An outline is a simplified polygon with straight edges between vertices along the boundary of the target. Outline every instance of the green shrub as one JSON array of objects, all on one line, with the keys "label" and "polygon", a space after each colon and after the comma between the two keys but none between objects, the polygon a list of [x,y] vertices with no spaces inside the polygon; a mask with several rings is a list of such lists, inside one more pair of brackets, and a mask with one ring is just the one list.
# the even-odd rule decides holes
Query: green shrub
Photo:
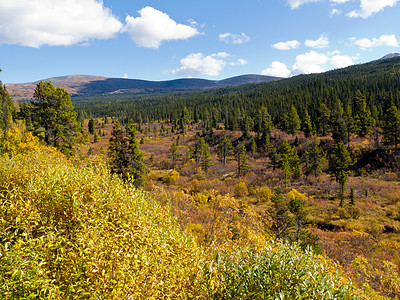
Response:
[{"label": "green shrub", "polygon": [[296,245],[270,243],[267,247],[260,251],[246,250],[239,250],[227,251],[217,254],[214,261],[208,263],[205,268],[203,287],[209,299],[358,299],[357,292],[349,280],[344,280],[336,264],[321,256],[315,254],[310,250],[303,251]]}]

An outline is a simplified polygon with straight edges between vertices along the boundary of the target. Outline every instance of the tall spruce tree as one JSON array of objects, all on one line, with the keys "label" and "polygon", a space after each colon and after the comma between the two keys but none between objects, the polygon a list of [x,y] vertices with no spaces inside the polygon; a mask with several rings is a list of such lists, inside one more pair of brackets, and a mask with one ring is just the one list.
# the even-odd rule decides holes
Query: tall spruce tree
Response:
[{"label": "tall spruce tree", "polygon": [[312,140],[308,145],[305,151],[304,156],[305,165],[304,170],[306,175],[312,174],[316,177],[318,177],[322,172],[322,167],[325,161],[325,159],[326,153],[319,147],[320,143],[319,139],[316,137],[312,139]]},{"label": "tall spruce tree", "polygon": [[[12,117],[15,110],[12,100],[4,85],[3,85],[1,81],[0,82],[0,130],[4,130],[5,131],[9,129],[12,122]],[[1,73],[1,68],[0,71]]]},{"label": "tall spruce tree", "polygon": [[355,126],[357,134],[361,137],[365,137],[367,135],[371,133],[371,128],[375,125],[375,121],[373,117],[371,116],[371,112],[367,107],[367,103],[365,95],[360,91],[358,90],[356,94],[354,102],[355,102]]},{"label": "tall spruce tree", "polygon": [[247,161],[246,156],[246,149],[243,143],[239,143],[235,149],[235,153],[237,164],[237,176],[240,177],[244,172],[249,171],[253,168],[252,167]]},{"label": "tall spruce tree", "polygon": [[77,120],[77,116],[73,106],[68,92],[64,89],[54,87],[51,82],[41,82],[37,84],[33,97],[34,99],[30,104],[30,113],[34,128],[38,131],[43,130],[45,142],[53,145],[66,153],[71,153],[73,145],[78,142],[78,138],[80,134],[80,126]]},{"label": "tall spruce tree", "polygon": [[307,109],[305,109],[302,115],[301,129],[304,133],[306,138],[308,138],[312,135],[313,129],[310,116]]},{"label": "tall spruce tree", "polygon": [[202,169],[206,172],[208,172],[210,168],[210,167],[214,165],[213,162],[211,155],[209,146],[202,137],[201,139],[200,137],[200,142],[201,146],[200,150],[201,154],[201,163]]},{"label": "tall spruce tree", "polygon": [[392,105],[387,111],[385,115],[384,123],[383,128],[383,143],[387,145],[394,145],[396,150],[400,139],[400,113],[397,108],[396,106]]},{"label": "tall spruce tree", "polygon": [[301,121],[296,108],[295,106],[292,106],[288,115],[288,119],[287,132],[291,134],[295,134],[299,132],[301,128]]},{"label": "tall spruce tree", "polygon": [[325,104],[326,103],[322,103],[319,108],[318,111],[318,116],[319,129],[322,136],[326,136],[328,132],[329,128],[329,124],[330,116],[331,113],[329,109]]},{"label": "tall spruce tree", "polygon": [[225,166],[227,157],[228,157],[233,154],[233,147],[230,140],[226,134],[224,134],[222,139],[217,148],[217,154],[220,162],[224,164]]},{"label": "tall spruce tree", "polygon": [[337,98],[331,111],[330,120],[330,126],[332,134],[332,136],[336,143],[342,143],[346,142],[347,138],[347,130],[345,120],[343,116],[344,113],[341,101]]}]

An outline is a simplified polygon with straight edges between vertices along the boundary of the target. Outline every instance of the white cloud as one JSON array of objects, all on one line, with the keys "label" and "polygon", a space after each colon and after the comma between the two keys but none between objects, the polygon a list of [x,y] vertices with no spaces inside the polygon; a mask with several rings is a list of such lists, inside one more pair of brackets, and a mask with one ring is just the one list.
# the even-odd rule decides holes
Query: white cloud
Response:
[{"label": "white cloud", "polygon": [[16,1],[4,0],[0,0],[0,43],[9,44],[16,44],[38,48],[43,45],[58,46],[68,46],[80,43],[84,43],[93,39],[108,39],[113,37],[120,31],[122,24],[117,18],[113,16],[111,10],[104,7],[102,1],[92,0],[20,0]]},{"label": "white cloud", "polygon": [[352,0],[330,0],[332,3],[337,4],[343,4],[348,2]]},{"label": "white cloud", "polygon": [[327,37],[322,35],[316,40],[307,40],[305,41],[305,45],[312,48],[324,48],[328,46],[329,45],[329,41]]},{"label": "white cloud", "polygon": [[244,65],[248,63],[246,60],[239,58],[240,59],[236,59],[238,60],[234,62],[230,62],[229,65],[234,66]]},{"label": "white cloud", "polygon": [[310,52],[303,54],[297,56],[295,65],[292,68],[292,75],[306,73],[304,74],[319,73],[324,72],[322,65],[326,64],[329,60],[329,58],[327,55],[315,52],[316,51],[310,51]]},{"label": "white cloud", "polygon": [[291,9],[295,9],[306,3],[318,2],[321,0],[286,0],[289,5],[290,5]]},{"label": "white cloud", "polygon": [[166,74],[170,73],[171,74],[184,75],[190,77],[195,75],[199,75],[218,76],[223,69],[227,63],[226,59],[231,55],[225,52],[218,53],[206,56],[201,53],[190,53],[186,58],[181,59],[180,63],[181,67],[178,69],[163,72]]},{"label": "white cloud", "polygon": [[238,34],[227,33],[223,33],[225,34],[219,34],[219,39],[229,44],[242,44],[247,42],[251,39],[244,33]]},{"label": "white cloud", "polygon": [[296,40],[291,40],[293,41],[281,42],[277,43],[272,45],[273,48],[280,50],[284,50],[297,49],[300,45],[300,43]]},{"label": "white cloud", "polygon": [[124,73],[122,77],[122,78],[127,79],[129,78],[129,75],[126,73]]},{"label": "white cloud", "polygon": [[360,8],[361,9],[352,11],[346,15],[350,17],[356,17],[367,18],[375,13],[379,12],[388,6],[392,7],[396,5],[399,0],[361,0]]},{"label": "white cloud", "polygon": [[135,18],[128,15],[126,18],[126,24],[123,29],[123,32],[128,32],[130,35],[132,40],[139,46],[150,48],[157,48],[161,45],[162,41],[187,39],[199,34],[196,28],[186,25],[178,24],[166,14],[151,7],[147,6],[138,11],[141,16]]},{"label": "white cloud", "polygon": [[332,57],[330,63],[336,68],[342,68],[354,65],[353,59],[349,56],[336,55]]},{"label": "white cloud", "polygon": [[291,70],[289,70],[285,64],[278,61],[273,61],[275,62],[272,62],[270,67],[264,70],[262,70],[261,74],[264,75],[279,77],[286,78],[290,76],[291,74]]},{"label": "white cloud", "polygon": [[332,10],[330,14],[331,18],[332,17],[336,15],[339,15],[343,12],[340,10],[335,8],[333,9]]},{"label": "white cloud", "polygon": [[383,35],[378,38],[374,38],[371,40],[367,38],[360,39],[355,41],[355,44],[361,47],[362,48],[369,48],[381,46],[398,47],[399,47],[399,43],[396,38],[397,37],[394,34],[390,35]]}]

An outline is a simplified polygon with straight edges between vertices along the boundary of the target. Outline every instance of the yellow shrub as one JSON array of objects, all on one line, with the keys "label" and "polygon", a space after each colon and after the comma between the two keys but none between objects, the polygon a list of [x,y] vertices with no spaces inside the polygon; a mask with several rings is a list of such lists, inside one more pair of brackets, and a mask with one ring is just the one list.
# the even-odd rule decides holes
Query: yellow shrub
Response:
[{"label": "yellow shrub", "polygon": [[27,131],[22,131],[16,127],[14,127],[4,132],[0,139],[0,146],[4,152],[12,154],[23,153],[32,150],[37,150],[39,145],[38,138],[33,136],[31,132]]},{"label": "yellow shrub", "polygon": [[265,201],[270,200],[272,193],[270,188],[266,186],[264,186],[257,189],[257,197],[258,197],[260,201]]},{"label": "yellow shrub", "polygon": [[235,196],[239,198],[242,197],[247,196],[249,194],[247,186],[245,182],[240,182],[234,186],[234,192]]},{"label": "yellow shrub", "polygon": [[303,201],[305,201],[307,199],[306,195],[299,192],[295,189],[292,189],[291,191],[286,194],[288,195],[286,195],[289,200],[294,199],[299,199]]},{"label": "yellow shrub", "polygon": [[172,170],[164,176],[163,181],[165,184],[169,185],[173,184],[179,179],[180,175],[176,170]]}]

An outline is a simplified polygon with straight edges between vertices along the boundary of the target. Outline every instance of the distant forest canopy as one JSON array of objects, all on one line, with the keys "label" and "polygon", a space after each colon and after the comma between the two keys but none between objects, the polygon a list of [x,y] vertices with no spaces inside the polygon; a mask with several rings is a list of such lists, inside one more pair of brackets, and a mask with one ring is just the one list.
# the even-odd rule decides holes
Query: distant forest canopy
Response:
[{"label": "distant forest canopy", "polygon": [[237,123],[241,118],[248,117],[254,120],[262,107],[266,108],[270,115],[274,125],[281,123],[283,117],[290,112],[293,105],[301,117],[307,111],[311,119],[315,130],[320,133],[322,125],[320,115],[321,105],[324,104],[330,110],[334,110],[338,98],[344,108],[349,104],[354,116],[357,112],[356,94],[366,98],[366,109],[370,111],[375,121],[383,120],[386,112],[393,104],[398,108],[400,104],[400,57],[388,59],[375,61],[365,64],[357,65],[320,74],[304,75],[267,83],[246,85],[239,87],[226,88],[196,92],[185,92],[168,94],[146,95],[121,94],[115,95],[102,95],[87,97],[73,97],[72,100],[77,110],[84,114],[95,117],[113,116],[119,118],[124,124],[130,120],[137,122],[151,122],[157,120],[163,120],[174,122],[180,118],[185,107],[188,112],[187,119],[193,122],[211,120],[213,124],[224,123],[227,129],[239,129]]}]

